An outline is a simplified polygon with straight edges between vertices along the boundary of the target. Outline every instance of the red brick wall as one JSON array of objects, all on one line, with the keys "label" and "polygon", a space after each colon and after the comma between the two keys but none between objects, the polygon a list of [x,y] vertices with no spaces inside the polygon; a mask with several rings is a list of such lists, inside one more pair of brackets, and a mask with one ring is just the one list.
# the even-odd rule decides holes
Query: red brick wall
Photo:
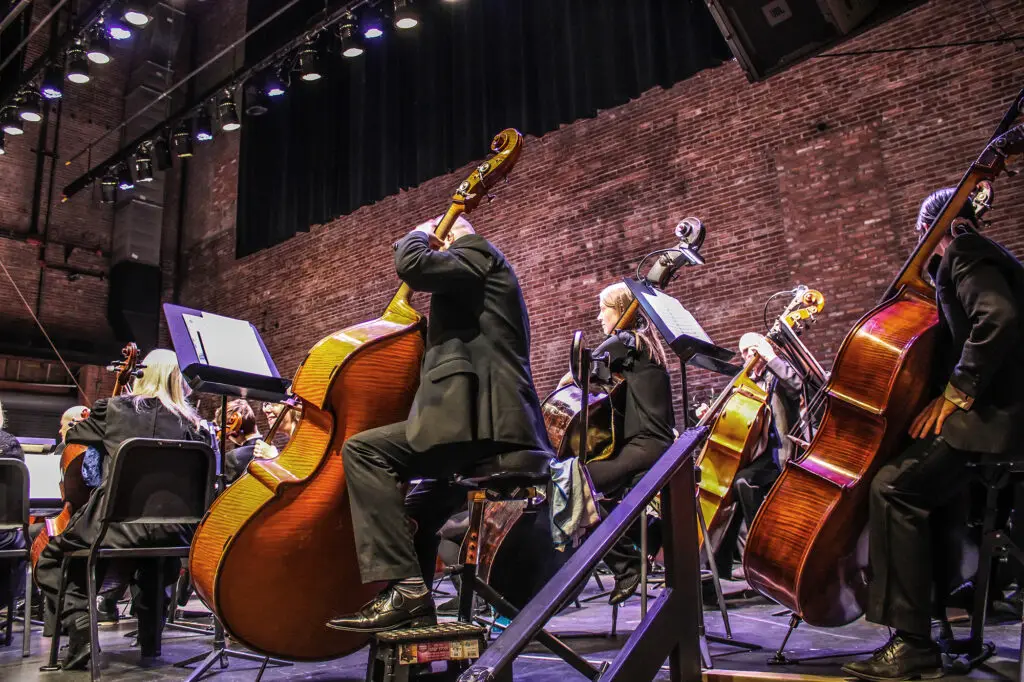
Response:
[{"label": "red brick wall", "polygon": [[[470,216],[479,231],[506,252],[520,275],[533,323],[533,364],[538,391],[546,393],[564,370],[569,336],[578,327],[597,341],[596,294],[605,284],[630,274],[643,253],[672,243],[671,229],[683,216],[698,215],[708,226],[705,267],[687,269],[669,289],[693,311],[717,342],[733,347],[743,331],[761,329],[762,306],[769,294],[801,282],[821,289],[829,299],[826,312],[806,339],[826,367],[854,321],[875,303],[913,244],[912,226],[920,200],[933,189],[957,183],[1024,82],[1024,54],[1008,44],[813,60],[761,84],[750,85],[734,62],[704,72],[668,90],[654,89],[635,101],[527,142],[525,152],[498,200]],[[434,179],[243,260],[234,260],[237,143],[222,137],[192,162],[188,201],[185,303],[253,321],[261,330],[282,372],[289,375],[309,348],[323,336],[379,314],[396,285],[389,244],[420,220],[443,211],[451,193],[470,168]],[[999,37],[1001,32],[974,3],[935,0],[841,47],[844,51]],[[999,186],[992,235],[1024,254],[1024,226],[1017,210],[1024,199],[1024,183],[1005,179]],[[987,4],[1009,34],[1024,33],[1024,8],[1015,0],[990,0]],[[694,371],[695,385],[707,385],[710,378]]]}]

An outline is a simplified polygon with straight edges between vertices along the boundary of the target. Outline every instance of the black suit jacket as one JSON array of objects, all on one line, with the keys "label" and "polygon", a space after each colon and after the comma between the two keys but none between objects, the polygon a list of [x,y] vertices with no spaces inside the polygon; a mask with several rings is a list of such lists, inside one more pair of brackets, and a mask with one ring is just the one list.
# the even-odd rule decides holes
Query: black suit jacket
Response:
[{"label": "black suit jacket", "polygon": [[985,453],[1006,453],[1022,446],[1018,439],[1024,432],[1024,357],[1021,353],[1021,342],[1024,335],[1024,267],[1002,247],[980,235],[972,233],[956,237],[946,249],[935,274],[936,292],[941,324],[949,337],[944,367],[948,384],[973,401],[969,408],[957,410],[945,422],[941,436],[954,448]]},{"label": "black suit jacket", "polygon": [[244,445],[236,447],[226,453],[224,457],[224,475],[227,483],[231,484],[246,472],[248,465],[254,457],[255,446],[256,440],[246,442]]},{"label": "black suit jacket", "polygon": [[425,233],[411,232],[396,245],[395,260],[397,273],[413,290],[432,293],[421,378],[405,431],[412,449],[421,453],[435,446],[483,440],[545,450],[550,450],[530,367],[530,343],[528,314],[517,277],[504,255],[479,235],[466,235],[456,240],[447,251],[432,250]]}]

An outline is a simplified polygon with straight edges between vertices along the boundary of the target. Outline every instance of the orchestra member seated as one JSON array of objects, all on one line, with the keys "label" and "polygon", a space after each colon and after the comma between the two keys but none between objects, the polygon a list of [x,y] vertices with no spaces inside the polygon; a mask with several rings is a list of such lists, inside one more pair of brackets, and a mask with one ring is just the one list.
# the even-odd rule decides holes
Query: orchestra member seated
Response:
[{"label": "orchestra member seated", "polygon": [[[63,556],[67,552],[88,548],[100,530],[99,514],[112,457],[123,441],[136,437],[207,441],[208,435],[199,431],[200,417],[186,400],[189,390],[179,371],[176,356],[172,351],[158,349],[149,353],[143,361],[145,368],[134,383],[132,395],[97,400],[88,418],[74,425],[67,431],[66,442],[90,446],[99,456],[98,468],[100,480],[83,509],[76,513],[64,533],[52,539],[43,551],[37,566],[36,580],[44,596],[53,606],[58,594]],[[136,599],[135,608],[139,623],[139,642],[143,659],[159,656],[163,615],[154,612],[157,590],[166,587],[158,584],[155,560],[120,560],[97,563],[98,584],[114,582],[124,575],[138,587],[140,598]],[[91,654],[85,563],[73,562],[69,576],[63,612],[63,625],[69,633],[69,644],[63,664],[64,669],[81,669],[87,666]],[[120,526],[110,526],[103,542],[106,547],[120,548],[190,544],[194,528],[176,525]],[[177,578],[180,565],[178,559],[167,559],[163,575],[169,583]]]},{"label": "orchestra member seated", "polygon": [[[426,581],[433,576],[441,526],[466,500],[465,490],[447,482],[453,474],[472,470],[479,462],[506,452],[528,450],[551,452],[531,374],[529,321],[518,279],[504,255],[475,231],[466,219],[458,218],[443,244],[433,235],[438,219],[421,224],[395,245],[395,263],[398,276],[415,291],[431,293],[425,352],[420,379],[408,420],[358,433],[346,441],[342,451],[362,583],[386,582],[386,589],[358,613],[341,615],[327,625],[345,631],[372,632],[435,622],[435,608]],[[400,485],[415,478],[426,479],[408,498],[403,498]],[[415,521],[415,535],[406,514]]]},{"label": "orchestra member seated", "polygon": [[[228,450],[224,456],[224,475],[226,481],[229,485],[245,472],[250,461],[254,458],[257,447],[262,441],[262,437],[257,428],[256,415],[247,401],[243,399],[235,399],[228,403],[228,409],[227,422],[230,428],[226,438],[234,447]],[[231,422],[236,419],[239,423],[238,429],[230,431]],[[215,421],[219,424],[221,420],[220,409],[218,409]]]},{"label": "orchestra member seated", "polygon": [[[584,463],[595,489],[606,498],[600,503],[606,513],[611,511],[625,492],[658,460],[675,438],[675,421],[670,380],[665,352],[650,326],[641,324],[640,318],[628,329],[615,331],[618,322],[633,300],[632,294],[623,282],[606,287],[600,294],[598,319],[607,338],[594,352],[595,359],[607,354],[607,370],[622,377],[625,390],[620,390],[621,404],[614,404],[615,421],[623,425],[621,437],[616,437],[614,450],[609,457]],[[609,550],[603,560],[615,575],[615,587],[608,598],[611,605],[622,603],[635,593],[640,582],[642,556],[639,547],[641,527],[638,520]],[[655,554],[659,543],[656,534],[652,534],[650,553]],[[573,380],[568,374],[560,383],[560,388]]]},{"label": "orchestra member seated", "polygon": [[[9,565],[5,565],[0,572],[0,598],[3,604],[7,603],[6,597],[11,589],[18,593],[23,592],[24,570],[23,562],[20,562],[13,573],[9,570]],[[0,405],[0,458],[8,458],[24,461],[25,457],[21,444],[14,436],[4,430],[5,420],[2,405]],[[25,549],[27,540],[19,530],[0,532],[0,550]],[[10,580],[14,576],[18,577],[14,580]]]},{"label": "orchestra member seated", "polygon": [[[935,355],[937,382],[931,388],[932,399],[909,426],[911,445],[881,468],[872,480],[869,499],[869,547],[870,579],[866,618],[893,629],[890,639],[867,660],[844,665],[843,671],[866,680],[928,679],[944,674],[940,649],[931,637],[934,580],[941,553],[933,544],[930,524],[936,512],[959,496],[971,482],[969,461],[993,455],[1019,455],[1024,421],[1024,358],[1019,351],[1024,332],[1024,268],[1005,248],[981,235],[973,208],[968,203],[953,222],[935,227],[944,233],[928,267],[935,285],[940,332],[948,344]],[[935,192],[922,203],[916,227],[921,239],[955,191],[948,189]]]}]

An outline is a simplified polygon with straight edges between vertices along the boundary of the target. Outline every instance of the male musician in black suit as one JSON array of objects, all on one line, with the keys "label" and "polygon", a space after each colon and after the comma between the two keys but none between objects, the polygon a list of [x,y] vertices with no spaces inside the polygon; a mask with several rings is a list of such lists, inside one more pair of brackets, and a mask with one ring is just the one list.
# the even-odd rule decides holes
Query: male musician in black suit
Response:
[{"label": "male musician in black suit", "polygon": [[[415,291],[432,293],[420,382],[408,420],[356,434],[344,444],[343,455],[362,582],[388,582],[388,588],[356,614],[341,615],[328,625],[339,630],[372,632],[434,622],[435,610],[425,579],[432,578],[438,542],[437,531],[465,499],[465,493],[444,482],[453,474],[467,471],[485,459],[510,451],[550,451],[530,367],[529,320],[518,280],[506,257],[485,239],[475,234],[469,222],[459,217],[443,245],[433,235],[437,220],[420,225],[396,245],[395,260],[398,276]],[[400,484],[415,478],[434,479],[433,485],[417,485],[418,494],[403,501]],[[407,521],[406,512],[416,523],[415,535]]]},{"label": "male musician in black suit", "polygon": [[[871,483],[869,520],[871,583],[866,615],[870,621],[889,626],[895,631],[888,643],[867,660],[846,665],[843,671],[866,680],[897,680],[938,677],[943,671],[939,648],[931,638],[933,563],[938,558],[928,529],[931,514],[961,494],[970,480],[967,464],[973,459],[1018,452],[1024,424],[1024,357],[1018,352],[1024,333],[1024,267],[1000,245],[978,234],[978,219],[969,203],[951,225],[938,226],[946,232],[935,252],[930,273],[935,283],[940,332],[948,340],[947,353],[936,356],[944,387],[912,423],[909,432],[916,443],[881,468]],[[948,189],[935,192],[922,203],[917,228],[923,236],[955,191]]]}]

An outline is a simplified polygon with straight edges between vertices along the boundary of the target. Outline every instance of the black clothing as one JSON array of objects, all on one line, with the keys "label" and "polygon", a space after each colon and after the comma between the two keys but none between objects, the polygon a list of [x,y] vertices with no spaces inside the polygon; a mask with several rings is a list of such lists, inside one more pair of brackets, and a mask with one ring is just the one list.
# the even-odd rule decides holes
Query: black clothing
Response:
[{"label": "black clothing", "polygon": [[945,368],[949,383],[974,400],[970,410],[957,410],[946,420],[942,435],[951,446],[976,452],[1003,453],[1017,447],[1024,430],[1024,398],[1019,391],[1024,379],[1024,359],[1018,351],[1024,331],[1024,269],[1018,261],[1001,246],[980,235],[971,233],[956,237],[946,249],[935,276],[941,326],[947,330],[951,342]]},{"label": "black clothing", "polygon": [[21,461],[25,460],[24,452],[17,438],[5,431],[0,430],[0,457],[17,459]]},{"label": "black clothing", "polygon": [[739,471],[734,478],[733,487],[740,512],[748,529],[752,526],[754,518],[761,505],[774,484],[781,475],[781,471],[771,456],[761,456]]},{"label": "black clothing", "polygon": [[[156,399],[143,400],[137,409],[131,396],[97,400],[88,419],[78,423],[68,431],[66,442],[90,445],[105,452],[103,485],[93,491],[86,505],[76,512],[64,533],[52,539],[43,550],[36,569],[36,580],[45,598],[53,604],[57,596],[64,553],[87,548],[97,537],[101,527],[99,513],[106,490],[111,458],[123,440],[134,437],[146,437],[173,440],[207,440],[206,436],[168,410]],[[140,641],[148,647],[158,646],[162,619],[154,611],[157,569],[156,560],[98,561],[97,571],[101,592],[104,583],[132,580],[141,590],[142,598],[136,602],[136,613],[139,617]],[[127,548],[191,544],[194,526],[154,525],[112,525],[104,538],[104,547]],[[87,616],[88,602],[85,563],[78,560],[72,564],[65,598],[63,622],[70,628],[79,617]],[[164,581],[167,586],[177,580],[178,560],[164,560]]]},{"label": "black clothing", "polygon": [[483,238],[474,234],[459,237],[445,252],[430,249],[427,235],[421,232],[412,232],[399,242],[394,256],[398,275],[414,290],[432,293],[421,378],[407,424],[408,441],[415,452],[423,452],[435,446],[479,440],[517,444],[529,449],[548,450],[546,432],[531,372],[529,354],[530,340],[528,315],[516,275],[504,255]]},{"label": "black clothing", "polygon": [[[446,485],[447,478],[499,453],[525,449],[550,451],[529,364],[529,320],[518,281],[506,258],[483,238],[473,234],[458,238],[445,252],[431,250],[426,233],[412,232],[397,244],[395,259],[398,275],[414,290],[432,292],[421,379],[408,420],[359,433],[345,441],[343,455],[362,582],[404,579],[419,575],[432,579],[439,537],[436,532],[466,500],[465,491]],[[434,479],[437,483],[423,484],[404,502],[399,485],[414,478]],[[407,514],[418,522],[415,535],[406,522]]]},{"label": "black clothing", "polygon": [[[6,597],[11,589],[20,594],[24,586],[24,561],[0,561],[0,604],[7,604]],[[22,447],[15,437],[6,431],[0,430],[0,458],[11,458],[24,461],[25,457]],[[21,531],[12,531],[0,532],[0,550],[23,549],[26,545],[26,541]]]},{"label": "black clothing", "polygon": [[252,439],[248,440],[242,445],[234,448],[226,453],[224,457],[224,474],[227,484],[231,484],[247,471],[248,465],[254,457],[256,442],[259,438],[258,434]]}]

